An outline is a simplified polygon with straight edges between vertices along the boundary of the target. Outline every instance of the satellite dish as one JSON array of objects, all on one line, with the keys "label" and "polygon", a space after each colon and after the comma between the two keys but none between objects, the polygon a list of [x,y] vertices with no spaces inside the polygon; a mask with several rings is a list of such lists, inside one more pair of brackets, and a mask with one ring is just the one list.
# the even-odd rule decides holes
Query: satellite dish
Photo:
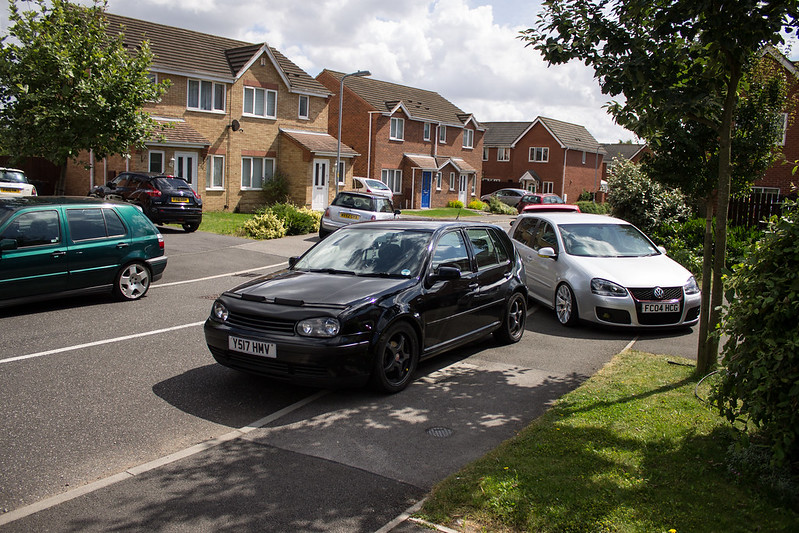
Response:
[{"label": "satellite dish", "polygon": [[234,119],[234,121],[233,119],[230,126],[232,130],[232,131],[236,132],[237,131],[241,128],[239,121]]}]

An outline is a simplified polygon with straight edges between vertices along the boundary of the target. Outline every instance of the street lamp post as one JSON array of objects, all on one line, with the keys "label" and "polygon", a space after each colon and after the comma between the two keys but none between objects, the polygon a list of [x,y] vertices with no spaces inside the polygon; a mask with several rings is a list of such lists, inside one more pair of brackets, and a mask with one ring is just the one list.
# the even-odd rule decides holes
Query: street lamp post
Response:
[{"label": "street lamp post", "polygon": [[343,75],[340,81],[339,101],[338,118],[337,150],[336,166],[334,174],[335,178],[335,191],[337,195],[339,191],[340,174],[341,142],[342,117],[343,105],[343,97],[344,81],[347,77],[354,76],[359,77],[370,76],[372,72],[365,70],[361,70],[359,71]]}]

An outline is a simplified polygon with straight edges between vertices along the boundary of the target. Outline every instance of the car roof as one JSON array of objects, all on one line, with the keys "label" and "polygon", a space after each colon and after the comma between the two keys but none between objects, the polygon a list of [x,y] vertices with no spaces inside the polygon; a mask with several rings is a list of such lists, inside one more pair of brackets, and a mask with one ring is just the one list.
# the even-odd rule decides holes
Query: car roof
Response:
[{"label": "car roof", "polygon": [[0,167],[0,171],[6,171],[19,172],[24,173],[24,171],[19,169],[7,167]]},{"label": "car roof", "polygon": [[353,196],[361,197],[366,198],[373,199],[390,200],[387,196],[380,194],[372,193],[357,191],[345,190],[347,191],[340,191],[339,195],[343,194],[347,194]]},{"label": "car roof", "polygon": [[76,206],[80,205],[89,206],[94,206],[111,204],[120,205],[133,205],[124,202],[98,198],[74,196],[26,196],[24,197],[0,198],[0,206],[6,209],[16,210],[28,207],[45,206]]},{"label": "car roof", "polygon": [[185,181],[185,179],[181,177],[173,175],[166,174],[161,172],[152,172],[127,171],[120,173],[117,177],[124,175],[131,175],[144,177],[149,178],[160,178],[158,177],[167,178],[180,179]]},{"label": "car roof", "polygon": [[537,212],[529,211],[518,215],[519,218],[524,217],[529,218],[533,217],[546,220],[556,224],[629,224],[629,222],[606,215],[572,212]]},{"label": "car roof", "polygon": [[449,228],[464,228],[493,227],[497,229],[501,232],[505,232],[500,227],[490,223],[481,222],[459,221],[433,220],[419,220],[394,219],[390,220],[383,220],[363,222],[348,225],[338,230],[339,231],[345,228],[360,228],[369,227],[377,229],[419,230],[426,231],[432,231],[441,230]]}]

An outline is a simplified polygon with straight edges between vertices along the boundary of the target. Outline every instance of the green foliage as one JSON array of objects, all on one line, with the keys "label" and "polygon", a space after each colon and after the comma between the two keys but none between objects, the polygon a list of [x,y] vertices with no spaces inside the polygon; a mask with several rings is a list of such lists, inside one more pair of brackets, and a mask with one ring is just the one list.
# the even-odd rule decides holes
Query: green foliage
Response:
[{"label": "green foliage", "polygon": [[464,206],[463,202],[459,200],[453,200],[448,202],[447,207],[450,208],[463,208]]},{"label": "green foliage", "polygon": [[301,235],[318,232],[321,214],[306,207],[298,207],[289,203],[278,203],[260,210],[258,215],[271,214],[281,221],[285,229],[284,235]]},{"label": "green foliage", "polygon": [[488,212],[495,214],[509,214],[511,215],[519,213],[515,208],[508,205],[502,202],[494,197],[490,197],[488,204]]},{"label": "green foliage", "polygon": [[488,204],[479,200],[474,199],[470,202],[467,207],[472,210],[482,211],[486,211],[488,208]]},{"label": "green foliage", "polygon": [[587,190],[583,190],[580,194],[577,200],[579,202],[589,202],[593,201],[594,197],[593,193]]},{"label": "green foliage", "polygon": [[714,399],[722,414],[731,421],[746,420],[757,430],[757,437],[770,445],[776,464],[799,464],[799,329],[796,324],[799,313],[799,204],[788,201],[784,215],[772,220],[766,233],[729,277],[726,297],[729,304],[724,313],[721,330],[729,337],[724,346],[721,376],[714,393]]},{"label": "green foliage", "polygon": [[43,157],[57,165],[63,165],[70,159],[76,160],[80,153],[91,149],[98,159],[109,155],[129,153],[131,147],[143,148],[145,141],[154,137],[162,127],[141,109],[148,102],[158,100],[168,87],[168,82],[154,84],[147,78],[153,54],[145,41],[134,53],[123,45],[122,37],[110,37],[106,32],[105,1],[94,0],[91,7],[80,6],[65,0],[34,0],[34,9],[20,10],[17,0],[10,0],[8,34],[0,42],[0,144],[6,152],[18,157]]},{"label": "green foliage", "polygon": [[286,234],[286,227],[283,222],[272,212],[264,212],[255,215],[243,225],[243,231],[245,236],[256,239],[265,240],[284,237]]},{"label": "green foliage", "polygon": [[597,214],[609,214],[610,210],[609,204],[595,203],[592,201],[579,201],[575,203],[580,209],[582,213]]},{"label": "green foliage", "polygon": [[630,161],[623,161],[617,160],[614,164],[608,177],[608,185],[610,189],[608,200],[613,216],[623,219],[633,224],[646,233],[653,233],[660,225],[686,221],[690,215],[690,210],[686,204],[684,195],[677,189],[670,189],[649,179],[641,170],[640,166]]},{"label": "green foliage", "polygon": [[278,170],[274,173],[272,177],[263,183],[263,191],[265,203],[269,205],[288,201],[288,180],[285,174]]}]

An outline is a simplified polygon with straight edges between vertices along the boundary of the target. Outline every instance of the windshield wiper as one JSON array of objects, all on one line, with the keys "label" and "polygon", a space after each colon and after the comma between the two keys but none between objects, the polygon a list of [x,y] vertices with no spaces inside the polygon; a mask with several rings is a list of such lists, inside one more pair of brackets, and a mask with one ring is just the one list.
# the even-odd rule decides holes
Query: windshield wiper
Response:
[{"label": "windshield wiper", "polygon": [[319,268],[315,269],[309,269],[310,272],[317,273],[339,274],[346,275],[355,275],[354,271],[343,270],[331,268]]}]

